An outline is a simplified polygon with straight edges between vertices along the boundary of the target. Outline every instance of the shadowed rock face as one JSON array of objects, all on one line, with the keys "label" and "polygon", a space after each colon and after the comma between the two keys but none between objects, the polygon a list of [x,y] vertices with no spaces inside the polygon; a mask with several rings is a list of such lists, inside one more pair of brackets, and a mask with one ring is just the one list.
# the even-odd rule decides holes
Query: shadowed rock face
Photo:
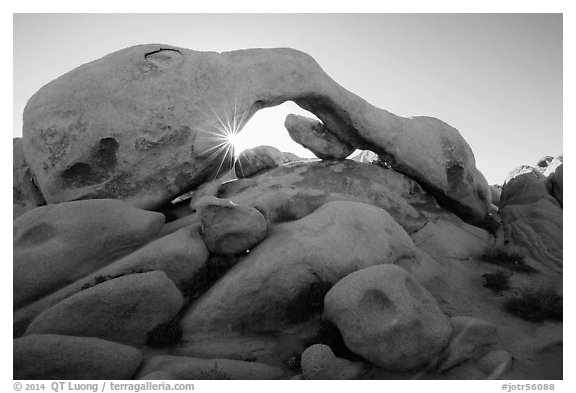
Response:
[{"label": "shadowed rock face", "polygon": [[23,134],[26,159],[48,203],[91,198],[120,198],[140,208],[155,209],[175,196],[195,187],[222,170],[231,168],[231,153],[225,148],[219,149],[225,130],[240,129],[257,110],[290,100],[315,114],[338,139],[356,148],[371,150],[384,157],[397,170],[417,180],[445,206],[469,222],[480,223],[488,211],[490,197],[485,179],[476,168],[472,150],[456,129],[437,119],[428,117],[403,118],[373,106],[334,82],[309,55],[292,49],[252,49],[221,53],[196,51],[154,44],[130,47],[79,67],[45,86],[32,97],[25,108]]},{"label": "shadowed rock face", "polygon": [[142,361],[143,357],[140,351],[132,347],[96,338],[86,337],[76,337],[60,335],[43,334],[41,335],[32,335],[14,340],[13,349],[14,356],[13,367],[13,376],[17,379],[67,379],[71,380],[84,379],[129,379],[134,375]]},{"label": "shadowed rock face", "polygon": [[[280,335],[292,337],[297,341],[311,339],[316,333],[315,328],[310,331],[318,312],[308,302],[311,287],[318,282],[335,283],[354,271],[378,264],[411,262],[421,264],[419,254],[411,239],[385,210],[364,203],[338,201],[327,203],[313,213],[301,219],[274,226],[269,236],[221,278],[185,312],[180,324],[183,330],[183,344],[178,350],[181,354],[205,357],[225,357],[242,358],[250,354],[262,361],[271,355],[269,349],[263,350],[263,339],[271,336]],[[250,337],[258,337],[260,349],[253,353],[245,340]]]},{"label": "shadowed rock face", "polygon": [[169,322],[178,312],[183,304],[183,298],[180,292],[164,272],[157,271],[138,274],[132,274],[107,281],[81,291],[58,303],[38,316],[26,330],[25,335],[42,334],[58,334],[83,337],[94,337],[114,341],[141,344],[146,343],[147,333],[153,330],[157,325]]},{"label": "shadowed rock face", "polygon": [[30,322],[42,312],[87,287],[93,286],[99,277],[118,277],[133,274],[137,272],[162,271],[168,276],[180,290],[184,290],[187,282],[196,275],[209,257],[209,253],[199,233],[199,226],[191,225],[150,242],[136,251],[105,266],[91,274],[87,275],[39,300],[17,310],[13,313],[13,333],[15,337],[22,335]]},{"label": "shadowed rock face", "polygon": [[556,167],[555,171],[550,174],[547,179],[551,195],[559,202],[562,207],[563,205],[563,164]]},{"label": "shadowed rock face", "polygon": [[499,214],[503,222],[504,237],[513,245],[522,248],[537,261],[552,270],[561,273],[563,268],[563,210],[558,200],[554,197],[547,178],[536,169],[529,166],[522,166],[512,171],[503,187],[500,204]]},{"label": "shadowed rock face", "polygon": [[17,218],[28,211],[45,204],[44,198],[42,196],[36,185],[31,172],[25,160],[23,150],[22,138],[13,138],[13,221]]}]

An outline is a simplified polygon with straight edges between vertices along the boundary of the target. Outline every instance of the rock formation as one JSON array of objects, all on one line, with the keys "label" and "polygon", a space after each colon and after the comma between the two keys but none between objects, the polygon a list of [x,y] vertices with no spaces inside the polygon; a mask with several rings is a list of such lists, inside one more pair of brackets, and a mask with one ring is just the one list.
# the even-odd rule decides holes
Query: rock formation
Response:
[{"label": "rock formation", "polygon": [[454,317],[449,320],[452,328],[452,336],[448,345],[444,348],[441,360],[439,366],[441,370],[447,370],[473,357],[477,351],[498,341],[498,331],[496,326],[491,323],[477,318],[469,317]]},{"label": "rock formation", "polygon": [[374,364],[390,370],[410,370],[423,368],[436,360],[449,340],[452,330],[448,319],[440,309],[433,296],[410,276],[406,271],[396,265],[378,265],[354,272],[340,280],[327,294],[324,300],[326,318],[337,326],[343,337],[346,346],[352,351]]},{"label": "rock formation", "polygon": [[81,291],[58,303],[41,314],[32,322],[24,334],[55,334],[85,337],[94,337],[121,342],[129,342],[137,344],[146,343],[148,332],[152,331],[156,326],[170,322],[176,315],[183,305],[183,298],[180,292],[164,272],[155,271],[147,273],[132,274],[107,281]]},{"label": "rock formation", "polygon": [[116,200],[88,200],[46,205],[30,211],[14,221],[14,287],[18,289],[14,296],[14,306],[19,307],[51,292],[90,273],[147,242],[158,233],[165,219],[161,214],[141,210]]},{"label": "rock formation", "polygon": [[230,255],[240,254],[252,248],[265,238],[268,230],[268,221],[266,216],[259,210],[253,207],[238,206],[233,201],[206,196],[199,199],[195,205],[201,221],[203,230],[203,239],[209,251],[215,254]]},{"label": "rock formation", "polygon": [[37,186],[29,167],[25,160],[23,150],[22,138],[13,138],[13,219],[17,218],[29,210],[36,208],[45,204],[44,199]]},{"label": "rock formation", "polygon": [[43,87],[29,101],[25,109],[23,132],[25,156],[46,201],[52,203],[81,199],[120,198],[140,208],[154,209],[178,195],[199,185],[225,167],[230,168],[231,157],[225,143],[226,134],[240,130],[244,124],[257,110],[291,100],[315,114],[338,139],[356,148],[369,149],[386,158],[395,169],[417,180],[446,206],[467,220],[480,224],[488,211],[490,197],[485,179],[476,168],[472,150],[456,129],[437,119],[428,117],[403,118],[373,106],[334,82],[309,55],[292,49],[253,49],[221,53],[195,51],[164,45],[140,45],[124,49],[77,68]]},{"label": "rock formation", "polygon": [[328,345],[316,344],[303,351],[301,362],[304,379],[309,380],[343,380],[356,379],[361,376],[363,369],[362,364],[350,362],[350,361],[336,357]]},{"label": "rock formation", "polygon": [[[250,356],[250,346],[243,344],[247,337],[253,342],[260,333],[264,342],[268,335],[288,336],[296,342],[295,351],[298,347],[298,341],[304,341],[316,335],[315,326],[307,327],[317,316],[316,308],[307,303],[307,297],[317,286],[334,284],[348,274],[362,268],[383,263],[397,263],[418,258],[416,248],[407,233],[384,210],[361,203],[347,202],[332,202],[324,205],[316,211],[302,219],[275,226],[266,239],[210,288],[183,317],[181,322],[185,343],[179,351],[188,356],[204,356],[207,351],[219,351],[218,356],[245,358]],[[263,348],[260,355],[254,355],[260,360],[276,356]],[[299,334],[294,335],[291,330],[300,330]],[[220,343],[225,339],[229,342],[226,346]]]},{"label": "rock formation", "polygon": [[148,380],[153,380],[157,379],[164,380],[180,379],[195,380],[203,379],[206,380],[238,379],[243,380],[267,380],[280,379],[283,373],[281,369],[260,363],[252,362],[248,362],[226,359],[210,359],[194,358],[165,355],[158,355],[146,358],[143,363],[136,376],[137,379]]},{"label": "rock formation", "polygon": [[499,213],[503,221],[504,236],[509,243],[524,250],[534,258],[539,264],[546,264],[548,268],[561,272],[563,263],[563,240],[562,236],[563,224],[563,210],[561,204],[550,192],[547,178],[532,167],[524,166],[513,171],[509,176],[503,188],[500,204]]},{"label": "rock formation", "polygon": [[[489,187],[476,167],[472,150],[457,130],[437,119],[426,117],[403,118],[372,106],[333,81],[309,55],[292,49],[253,49],[223,53],[200,52],[163,45],[141,45],[121,50],[75,69],[43,87],[29,101],[24,114],[23,139],[13,140],[14,379],[307,379],[562,379],[562,254],[563,158],[544,157],[536,168],[522,167],[500,187]],[[306,160],[264,145],[234,155],[226,136],[239,131],[257,110],[290,100],[315,114],[321,121],[289,114],[284,124],[292,138],[320,158]]]},{"label": "rock formation", "polygon": [[236,176],[239,178],[244,178],[252,176],[264,170],[274,168],[284,163],[284,154],[277,149],[269,146],[262,146],[251,149],[243,150],[238,157],[234,166]]},{"label": "rock formation", "polygon": [[36,379],[130,379],[134,374],[142,361],[142,355],[140,351],[132,347],[112,342],[94,338],[64,336],[43,334],[44,335],[32,335],[14,340],[14,378],[19,380]]},{"label": "rock formation", "polygon": [[337,160],[346,158],[354,151],[354,147],[338,139],[338,137],[330,132],[322,123],[315,120],[295,115],[288,115],[285,122],[285,126],[293,140],[313,152],[318,158],[328,160]]}]

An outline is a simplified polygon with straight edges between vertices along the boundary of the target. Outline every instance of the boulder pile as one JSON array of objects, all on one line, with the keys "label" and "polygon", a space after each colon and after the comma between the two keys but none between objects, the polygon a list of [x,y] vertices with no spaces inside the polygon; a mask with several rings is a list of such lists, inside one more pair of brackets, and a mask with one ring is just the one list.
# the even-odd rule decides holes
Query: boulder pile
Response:
[{"label": "boulder pile", "polygon": [[[512,270],[510,288],[543,283],[561,293],[563,176],[561,159],[545,158],[534,168],[521,168],[502,186],[489,186],[476,166],[472,150],[458,131],[442,121],[428,117],[403,118],[373,106],[334,82],[309,55],[292,49],[254,49],[223,53],[201,52],[164,45],[140,45],[119,51],[73,70],[38,90],[25,107],[23,137],[14,140],[14,219],[13,223],[14,305],[14,379],[206,379],[519,378],[554,378],[561,369],[541,366],[557,358],[558,337],[562,338],[562,323],[554,320],[535,333],[531,323],[504,311],[508,307],[482,284],[482,277],[503,269]],[[321,121],[291,115],[284,124],[292,139],[312,151],[320,159],[306,160],[266,145],[234,155],[226,136],[239,131],[256,111],[290,99],[317,116]],[[498,262],[486,256],[496,249],[503,255],[522,255],[516,263]],[[535,356],[535,345],[555,349]]]}]

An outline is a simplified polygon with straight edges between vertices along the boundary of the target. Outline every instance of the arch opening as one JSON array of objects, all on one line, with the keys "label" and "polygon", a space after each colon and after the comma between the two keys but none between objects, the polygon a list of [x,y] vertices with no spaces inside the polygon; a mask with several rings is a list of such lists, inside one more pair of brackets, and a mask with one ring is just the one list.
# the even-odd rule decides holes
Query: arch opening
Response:
[{"label": "arch opening", "polygon": [[291,101],[287,101],[279,105],[260,109],[248,120],[244,126],[233,139],[235,155],[237,156],[243,151],[252,148],[265,145],[274,147],[283,152],[289,152],[303,158],[316,158],[312,152],[299,144],[292,140],[288,132],[284,126],[284,122],[287,115],[292,113],[303,116],[319,120],[313,113],[303,109]]}]

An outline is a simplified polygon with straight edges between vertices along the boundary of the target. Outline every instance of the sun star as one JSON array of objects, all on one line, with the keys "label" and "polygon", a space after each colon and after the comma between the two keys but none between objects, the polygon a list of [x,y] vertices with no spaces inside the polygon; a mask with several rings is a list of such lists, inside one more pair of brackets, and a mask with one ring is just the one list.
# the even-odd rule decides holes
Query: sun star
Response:
[{"label": "sun star", "polygon": [[239,146],[240,139],[239,137],[239,133],[237,132],[231,132],[226,135],[226,139],[232,150],[233,154],[237,157],[240,151]]}]

